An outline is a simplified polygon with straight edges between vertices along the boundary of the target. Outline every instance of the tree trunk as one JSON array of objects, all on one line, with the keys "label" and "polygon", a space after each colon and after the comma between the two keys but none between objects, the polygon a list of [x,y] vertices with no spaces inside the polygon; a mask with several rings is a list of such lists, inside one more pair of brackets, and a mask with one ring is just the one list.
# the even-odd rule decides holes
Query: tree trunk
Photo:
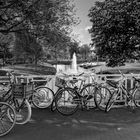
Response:
[{"label": "tree trunk", "polygon": [[3,52],[3,66],[5,66],[5,57],[6,59],[5,54],[5,49]]},{"label": "tree trunk", "polygon": [[37,70],[37,65],[38,59],[36,55],[34,55],[34,58],[35,70]]},{"label": "tree trunk", "polygon": [[37,65],[38,59],[35,54],[34,58],[35,62],[35,65]]},{"label": "tree trunk", "polygon": [[57,62],[57,48],[55,46],[55,58]]}]

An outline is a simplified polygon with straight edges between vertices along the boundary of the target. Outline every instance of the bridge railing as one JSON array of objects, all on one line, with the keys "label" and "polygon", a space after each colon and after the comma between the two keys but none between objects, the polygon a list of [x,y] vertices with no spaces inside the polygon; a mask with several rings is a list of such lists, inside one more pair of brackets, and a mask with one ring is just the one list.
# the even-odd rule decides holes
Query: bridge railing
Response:
[{"label": "bridge railing", "polygon": [[[31,81],[36,82],[44,81],[44,82],[46,81],[47,82],[46,86],[51,87],[49,88],[55,89],[55,80],[56,76],[52,75],[33,75],[29,76],[16,76],[17,82],[27,82],[27,83]],[[107,80],[116,80],[120,78],[122,76],[119,74],[98,74],[96,75],[94,74],[89,75],[91,76],[87,75],[86,78],[87,78],[86,83],[93,83],[91,82],[95,81],[99,83],[106,83]],[[125,86],[128,90],[128,88],[132,88],[133,86],[133,79],[131,78],[132,76],[131,74],[125,74],[126,78],[125,82]],[[0,76],[0,83],[9,82],[9,77],[7,76]],[[135,77],[140,79],[140,74],[133,74],[134,78]],[[60,75],[59,75],[60,77],[62,76]]]},{"label": "bridge railing", "polygon": [[[16,76],[17,83],[18,82],[27,82],[27,83],[31,81],[38,82],[43,81],[47,83],[46,86],[50,88],[54,91],[54,93],[56,92],[58,88],[55,86],[55,82],[56,76],[52,75],[33,75],[29,76]],[[94,75],[96,74],[91,74],[91,75],[86,77],[87,79],[85,83],[88,84],[88,83],[92,83],[93,81],[93,80],[99,83],[106,83],[107,80],[116,80],[120,78],[122,76],[119,74],[100,74]],[[132,75],[130,74],[125,74],[126,78],[124,82],[125,84],[126,89],[131,89],[133,87],[134,83],[133,78],[132,80]],[[5,76],[0,76],[0,83],[7,82],[9,82],[9,77]],[[123,102],[125,100],[123,95],[121,92],[119,100],[116,102]],[[139,79],[140,79],[140,74],[133,74],[133,76]]]}]

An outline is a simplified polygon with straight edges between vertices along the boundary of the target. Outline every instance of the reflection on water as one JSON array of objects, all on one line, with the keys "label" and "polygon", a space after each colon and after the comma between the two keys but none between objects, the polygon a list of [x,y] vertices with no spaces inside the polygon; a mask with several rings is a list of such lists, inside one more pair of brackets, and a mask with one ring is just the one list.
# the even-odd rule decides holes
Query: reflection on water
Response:
[{"label": "reflection on water", "polygon": [[[53,66],[56,68],[57,72],[63,71],[67,71],[73,68],[71,67],[73,66],[69,65],[58,64]],[[78,72],[79,71],[80,71],[84,70],[80,67],[77,67]]]}]

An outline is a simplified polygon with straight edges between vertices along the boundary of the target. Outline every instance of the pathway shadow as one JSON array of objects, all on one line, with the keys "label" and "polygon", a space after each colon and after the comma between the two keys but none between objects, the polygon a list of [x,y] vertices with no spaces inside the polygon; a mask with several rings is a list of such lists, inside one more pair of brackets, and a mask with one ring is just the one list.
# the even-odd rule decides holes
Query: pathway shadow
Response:
[{"label": "pathway shadow", "polygon": [[52,127],[57,126],[55,127],[64,128],[70,128],[78,130],[79,129],[93,129],[99,131],[106,131],[113,128],[126,127],[130,124],[140,123],[140,110],[136,109],[134,113],[126,109],[122,108],[123,109],[113,109],[108,113],[103,112],[98,110],[82,111],[79,110],[79,111],[71,116],[63,116],[60,114],[56,112],[51,112],[50,110],[46,109],[42,110],[36,109],[33,110],[32,121],[30,121],[30,123],[34,123],[40,125],[49,125]]},{"label": "pathway shadow", "polygon": [[[97,110],[83,111],[80,110],[71,116],[63,116],[56,111],[52,112],[48,109],[44,109],[40,110],[40,109],[33,108],[31,121],[25,125],[16,125],[14,129],[6,136],[5,135],[4,140],[23,140],[27,139],[34,140],[44,139],[57,140],[59,139],[64,140],[78,140],[82,138],[84,140],[88,137],[89,140],[93,139],[93,137],[98,139],[99,138],[103,139],[105,136],[108,140],[108,136],[114,138],[114,134],[117,138],[117,136],[121,135],[126,137],[129,134],[136,133],[136,130],[139,130],[140,127],[140,110],[136,110],[135,114],[131,112],[126,109],[123,108],[119,109],[112,109],[109,113],[105,113],[101,111]],[[138,137],[139,135],[139,131],[137,133]]]}]

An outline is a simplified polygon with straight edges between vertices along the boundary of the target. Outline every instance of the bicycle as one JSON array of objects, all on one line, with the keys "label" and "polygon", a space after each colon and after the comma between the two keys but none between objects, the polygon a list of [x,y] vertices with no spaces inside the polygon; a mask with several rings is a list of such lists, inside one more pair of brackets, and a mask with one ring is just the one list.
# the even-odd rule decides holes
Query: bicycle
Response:
[{"label": "bicycle", "polygon": [[105,111],[106,105],[108,101],[111,96],[111,93],[109,87],[108,89],[108,85],[103,77],[102,79],[99,78],[98,80],[94,81],[93,85],[91,86],[94,86],[96,90],[95,89],[94,97],[94,101],[97,108],[102,111]]},{"label": "bicycle", "polygon": [[[7,77],[8,76],[10,83],[6,86],[8,86],[8,90],[4,92],[3,93],[1,98],[3,102],[7,102],[9,104],[15,109],[16,115],[16,124],[24,124],[28,122],[30,120],[31,116],[31,112],[32,112],[30,103],[29,103],[28,99],[30,96],[32,92],[33,88],[33,84],[31,83],[27,85],[26,83],[17,84],[16,82],[16,78],[14,74],[13,75],[13,71],[9,72],[8,73]],[[9,117],[12,123],[13,120],[14,122],[13,117],[10,113],[9,111],[8,115],[9,113]]]},{"label": "bicycle", "polygon": [[[53,101],[51,105],[51,111],[54,112],[56,110],[56,106],[55,106],[55,99],[58,93],[61,92],[61,90],[65,89],[67,87],[71,86],[68,83],[66,79],[69,78],[65,75],[63,78],[63,79],[60,78],[58,76],[55,78],[55,86],[58,87],[57,91],[54,93],[54,98],[53,98]],[[65,79],[65,80],[64,80]]]},{"label": "bicycle", "polygon": [[[4,102],[1,100],[0,103],[0,137],[5,135],[9,133],[13,128],[16,122],[16,114],[14,108],[10,105],[8,103]],[[11,119],[9,119],[9,113],[12,117],[12,122]]]},{"label": "bicycle", "polygon": [[[54,93],[51,88],[44,86],[46,85],[41,86],[37,86],[35,85],[34,91],[31,97],[31,101],[35,107],[40,108],[38,109],[42,109],[47,108],[51,106],[54,99]],[[47,80],[45,77],[45,84],[46,84],[52,79],[51,77],[47,77]]]},{"label": "bicycle", "polygon": [[[89,101],[90,100],[94,98],[94,96],[93,92],[91,92],[89,93],[87,89],[88,87],[89,86],[85,85],[85,78],[81,77],[84,73],[82,73],[78,75],[65,75],[68,76],[73,76],[72,79],[66,81],[62,79],[63,83],[68,82],[72,84],[72,87],[65,87],[62,89],[56,94],[54,102],[55,102],[56,107],[57,111],[63,115],[67,115],[65,116],[71,115],[76,112],[79,107],[81,107],[83,109],[87,109],[87,110],[89,109],[88,105]],[[80,81],[81,83],[79,89],[78,86],[75,85],[75,84]],[[93,108],[95,108],[95,104],[94,103]]]},{"label": "bicycle", "polygon": [[[121,75],[121,79],[116,82],[112,81],[111,81],[107,83],[114,87],[113,93],[111,95],[110,99],[109,99],[107,104],[106,107],[105,112],[109,112],[110,110],[117,100],[117,98],[118,100],[121,92],[124,97],[125,101],[125,104],[128,108],[129,106],[131,110],[134,111],[135,107],[140,107],[140,87],[138,86],[140,82],[140,80],[139,80],[133,76],[132,75],[132,80],[133,78],[135,83],[133,88],[129,90],[125,88],[124,83],[125,79],[126,81],[126,77],[119,69],[119,71]],[[138,96],[138,100],[137,98]]]},{"label": "bicycle", "polygon": [[103,83],[94,82],[94,83],[87,85],[93,88],[94,90],[94,101],[96,108],[102,111],[104,111],[106,106],[107,102],[111,95],[111,93],[107,87],[108,86],[103,85],[105,84]]}]

